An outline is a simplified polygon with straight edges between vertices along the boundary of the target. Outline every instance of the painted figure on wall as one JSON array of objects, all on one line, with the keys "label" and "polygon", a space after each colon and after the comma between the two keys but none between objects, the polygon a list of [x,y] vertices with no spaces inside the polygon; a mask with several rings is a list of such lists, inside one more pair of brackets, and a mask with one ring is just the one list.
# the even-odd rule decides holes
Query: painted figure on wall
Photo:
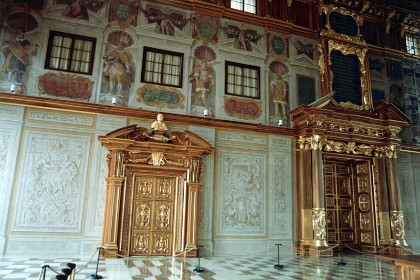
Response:
[{"label": "painted figure on wall", "polygon": [[38,45],[32,46],[29,40],[25,38],[25,34],[23,28],[18,28],[16,31],[16,35],[7,39],[4,46],[1,47],[0,52],[2,55],[3,61],[2,71],[7,72],[7,82],[18,83],[22,83],[22,79],[23,75],[26,71],[26,68],[30,65],[31,61],[31,57],[37,55],[38,49]]},{"label": "painted figure on wall", "polygon": [[108,52],[106,56],[104,57],[105,61],[104,72],[103,70],[104,77],[108,84],[110,93],[120,95],[124,91],[128,90],[131,86],[134,81],[134,65],[130,54],[125,51],[125,49],[128,44],[129,38],[126,36],[122,35],[119,40],[116,44],[116,49],[111,43],[111,48]]},{"label": "painted figure on wall", "polygon": [[287,104],[288,92],[288,84],[282,78],[282,74],[284,73],[276,73],[276,77],[277,78],[272,81],[271,81],[270,85],[273,95],[273,99],[275,114],[276,117],[283,120],[287,119],[286,115],[288,103]]},{"label": "painted figure on wall", "polygon": [[148,23],[156,23],[156,32],[165,35],[175,36],[175,27],[182,30],[189,20],[185,18],[183,14],[176,12],[163,12],[160,8],[154,7],[148,7],[148,10],[141,9],[142,11],[147,19],[148,19]]},{"label": "painted figure on wall", "polygon": [[269,65],[269,71],[273,74],[274,78],[270,83],[270,89],[272,96],[272,107],[274,112],[271,116],[275,119],[271,120],[281,125],[280,120],[284,121],[288,119],[288,82],[284,81],[283,76],[288,73],[288,69],[286,65],[280,61],[274,59]]},{"label": "painted figure on wall", "polygon": [[101,9],[102,9],[108,0],[55,0],[55,4],[58,5],[67,5],[67,7],[63,14],[68,17],[78,19],[89,20],[89,10],[95,13],[96,13]]},{"label": "painted figure on wall", "polygon": [[237,27],[239,26],[229,25],[225,26],[227,27],[222,27],[222,29],[226,34],[228,39],[229,38],[234,38],[235,40],[234,39],[233,47],[239,49],[247,51],[253,51],[251,42],[252,43],[257,44],[259,39],[263,36],[257,32],[258,31],[242,28]]},{"label": "painted figure on wall", "polygon": [[207,97],[211,90],[214,84],[213,75],[213,70],[208,64],[207,60],[202,60],[201,63],[196,65],[191,72],[189,76],[189,81],[195,85],[195,89],[194,93],[198,95],[201,102],[204,107],[209,107],[207,101]]}]

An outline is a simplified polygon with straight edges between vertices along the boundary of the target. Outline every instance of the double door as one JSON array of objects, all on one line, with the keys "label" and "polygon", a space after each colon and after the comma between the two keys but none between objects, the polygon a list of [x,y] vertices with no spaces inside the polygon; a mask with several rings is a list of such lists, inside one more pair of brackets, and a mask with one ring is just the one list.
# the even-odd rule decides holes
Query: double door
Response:
[{"label": "double door", "polygon": [[349,246],[354,246],[359,249],[364,250],[369,250],[369,247],[374,247],[377,243],[376,225],[375,216],[375,196],[372,185],[371,164],[369,160],[339,160],[326,158],[324,162],[325,194],[327,233],[327,241],[329,245],[343,244]]},{"label": "double door", "polygon": [[176,200],[181,177],[172,176],[151,176],[139,174],[134,174],[132,182],[132,201],[131,230],[129,231],[130,239],[130,255],[136,256],[167,256],[171,255],[173,250],[175,223]]}]

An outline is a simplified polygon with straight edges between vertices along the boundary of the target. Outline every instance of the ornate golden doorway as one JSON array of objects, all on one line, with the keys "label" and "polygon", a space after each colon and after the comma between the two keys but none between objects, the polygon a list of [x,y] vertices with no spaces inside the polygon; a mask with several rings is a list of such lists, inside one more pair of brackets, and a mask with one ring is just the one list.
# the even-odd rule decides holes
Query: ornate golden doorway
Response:
[{"label": "ornate golden doorway", "polygon": [[103,255],[108,257],[120,255],[125,256],[133,255],[144,256],[171,256],[182,253],[188,256],[196,256],[197,252],[199,213],[199,190],[203,185],[200,181],[200,176],[203,169],[204,157],[212,152],[212,146],[198,135],[186,130],[182,132],[174,131],[168,134],[166,126],[162,121],[164,116],[159,114],[156,121],[152,124],[153,131],[149,132],[144,128],[133,125],[121,128],[98,138],[109,151],[108,159],[108,172],[106,188],[105,209],[102,242],[104,248]]},{"label": "ornate golden doorway", "polygon": [[340,244],[359,250],[370,251],[374,251],[377,244],[376,238],[375,203],[375,196],[372,185],[371,160],[362,160],[334,159],[326,157],[324,163],[325,192],[327,237],[327,241],[330,246]]}]

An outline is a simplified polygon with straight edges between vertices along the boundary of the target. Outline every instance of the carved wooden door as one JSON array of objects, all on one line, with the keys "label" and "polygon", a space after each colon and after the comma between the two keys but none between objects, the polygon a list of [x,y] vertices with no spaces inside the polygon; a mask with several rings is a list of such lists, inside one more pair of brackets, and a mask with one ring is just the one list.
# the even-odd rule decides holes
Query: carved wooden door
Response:
[{"label": "carved wooden door", "polygon": [[327,238],[328,244],[331,245],[343,243],[354,243],[355,239],[355,229],[353,205],[353,195],[352,182],[351,165],[345,162],[326,162],[325,167],[325,183],[326,205]]},{"label": "carved wooden door", "polygon": [[373,196],[371,180],[370,162],[366,160],[358,161],[340,161],[326,160],[324,165],[325,185],[326,206],[327,240],[329,245],[340,244],[342,243],[349,246],[356,245],[361,249],[368,249],[364,246],[375,246],[375,226]]},{"label": "carved wooden door", "polygon": [[369,250],[368,248],[372,246],[376,246],[378,242],[376,242],[376,229],[375,214],[374,194],[372,186],[370,163],[369,161],[364,161],[360,162],[356,162],[354,175],[355,179],[355,201],[357,206],[355,210],[358,226],[357,236],[358,244],[360,244],[364,250]]},{"label": "carved wooden door", "polygon": [[133,178],[132,201],[132,217],[130,234],[131,238],[130,255],[149,256],[158,255],[160,256],[171,255],[173,243],[173,239],[175,200],[179,182],[179,177],[150,176],[137,174],[134,174]]}]

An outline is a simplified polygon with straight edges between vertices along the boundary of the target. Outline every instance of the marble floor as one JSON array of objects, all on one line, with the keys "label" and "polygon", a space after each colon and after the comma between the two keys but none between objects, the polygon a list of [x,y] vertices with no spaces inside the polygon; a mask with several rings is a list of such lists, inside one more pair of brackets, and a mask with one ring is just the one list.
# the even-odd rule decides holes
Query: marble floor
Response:
[{"label": "marble floor", "polygon": [[[291,256],[278,258],[273,256],[265,257],[260,256],[236,257],[204,257],[199,259],[195,258],[186,258],[140,257],[100,259],[97,272],[97,258],[76,258],[72,259],[58,258],[44,258],[0,257],[0,279],[27,280],[56,279],[57,273],[61,273],[61,269],[65,268],[67,263],[75,263],[77,273],[74,279],[95,279],[90,276],[99,275],[104,279],[115,280],[136,280],[140,279],[151,280],[176,279],[237,280],[282,279],[385,279],[397,279],[396,275],[393,271],[393,266],[391,262],[378,259],[376,255],[362,254],[346,254],[341,257],[324,257],[320,258],[312,257]],[[43,275],[42,267],[46,265],[50,266]],[[278,264],[283,265],[282,269],[273,268]],[[338,265],[341,260],[346,265]]]}]

